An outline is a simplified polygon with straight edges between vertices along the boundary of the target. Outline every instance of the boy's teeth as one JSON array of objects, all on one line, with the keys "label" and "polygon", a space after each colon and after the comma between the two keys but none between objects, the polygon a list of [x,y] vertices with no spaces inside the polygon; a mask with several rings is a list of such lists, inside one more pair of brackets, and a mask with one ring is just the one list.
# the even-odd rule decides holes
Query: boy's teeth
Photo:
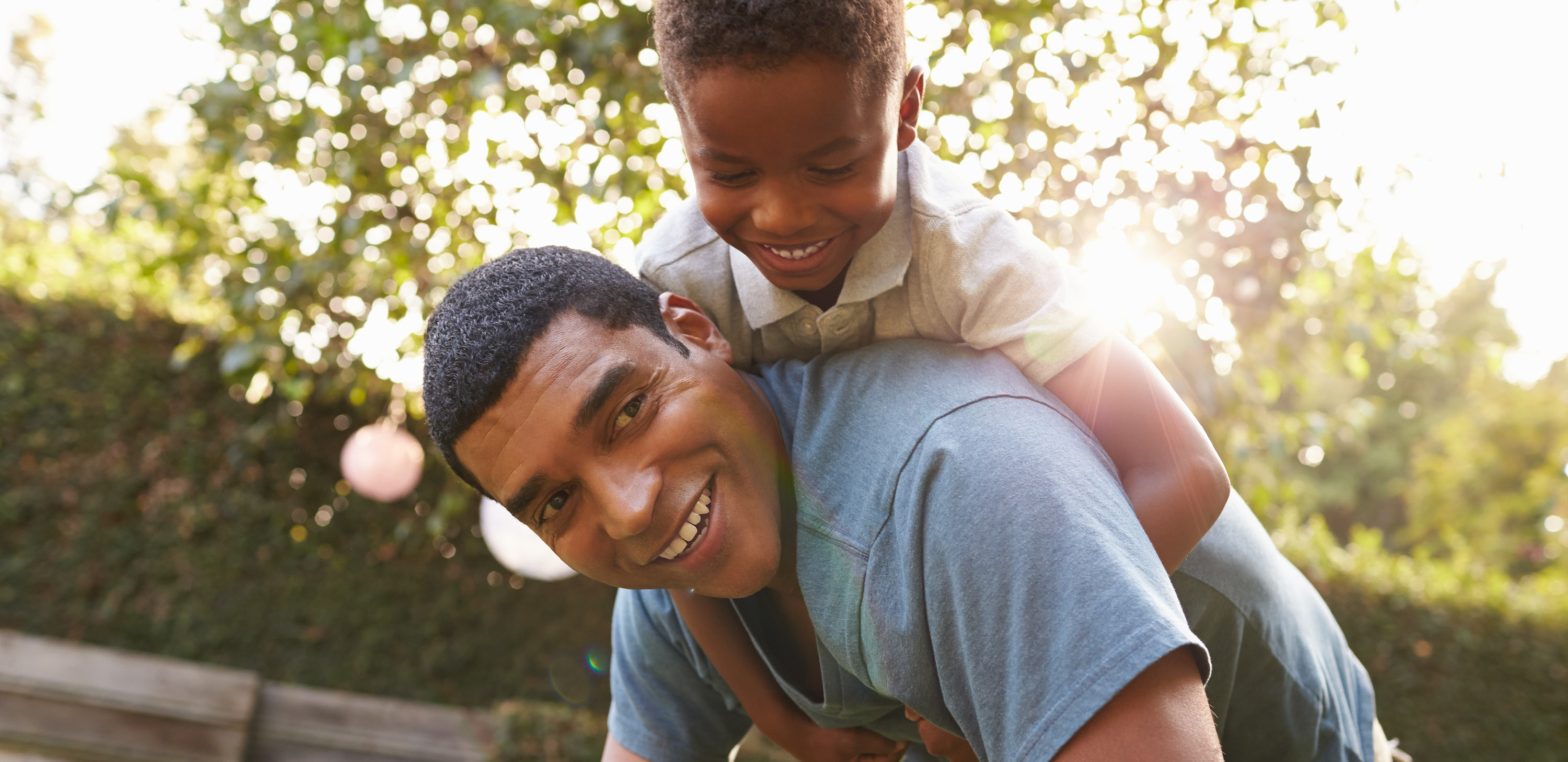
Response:
[{"label": "boy's teeth", "polygon": [[826,244],[826,240],[802,247],[785,248],[763,245],[770,251],[776,255],[789,260],[799,260],[817,252]]},{"label": "boy's teeth", "polygon": [[682,524],[677,536],[658,556],[665,560],[672,560],[680,555],[687,549],[702,530],[703,517],[710,513],[711,495],[705,489],[698,499],[693,509],[686,518],[686,523]]}]

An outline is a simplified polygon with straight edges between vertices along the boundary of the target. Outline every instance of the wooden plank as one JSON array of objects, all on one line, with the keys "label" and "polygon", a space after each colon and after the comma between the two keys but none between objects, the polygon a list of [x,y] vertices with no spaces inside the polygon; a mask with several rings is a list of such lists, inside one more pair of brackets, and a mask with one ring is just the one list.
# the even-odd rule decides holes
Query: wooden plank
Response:
[{"label": "wooden plank", "polygon": [[114,650],[0,630],[0,747],[74,760],[145,760],[149,762],[238,762],[243,759],[260,681],[254,673]]},{"label": "wooden plank", "polygon": [[204,723],[243,726],[254,712],[259,681],[256,673],[128,652],[0,630],[0,692],[60,699],[95,706],[127,709],[144,714]]},{"label": "wooden plank", "polygon": [[493,734],[493,723],[486,712],[285,684],[263,683],[249,758],[254,762],[403,762],[414,760],[434,762],[483,762]]}]

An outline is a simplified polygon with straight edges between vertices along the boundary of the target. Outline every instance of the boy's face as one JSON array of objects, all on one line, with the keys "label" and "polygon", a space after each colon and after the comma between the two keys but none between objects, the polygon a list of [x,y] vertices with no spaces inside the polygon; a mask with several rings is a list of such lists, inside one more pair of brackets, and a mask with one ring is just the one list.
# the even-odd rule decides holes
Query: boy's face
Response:
[{"label": "boy's face", "polygon": [[897,191],[897,153],[913,141],[924,76],[912,72],[899,89],[879,88],[873,93],[856,92],[851,73],[842,62],[802,57],[776,69],[754,70],[724,66],[697,74],[681,87],[680,118],[684,142],[695,176],[697,198],[702,215],[727,243],[744,254],[776,286],[800,293],[821,306],[835,302],[843,274],[857,250],[881,229],[892,213]]},{"label": "boy's face", "polygon": [[692,351],[686,358],[641,326],[613,330],[575,312],[563,313],[536,339],[500,398],[455,443],[455,453],[486,490],[547,541],[567,565],[590,578],[621,588],[690,588],[714,598],[750,595],[778,578],[782,556],[780,479],[786,468],[777,420],[759,393],[728,365],[729,346],[690,301],[669,294],[664,307],[667,325]]}]

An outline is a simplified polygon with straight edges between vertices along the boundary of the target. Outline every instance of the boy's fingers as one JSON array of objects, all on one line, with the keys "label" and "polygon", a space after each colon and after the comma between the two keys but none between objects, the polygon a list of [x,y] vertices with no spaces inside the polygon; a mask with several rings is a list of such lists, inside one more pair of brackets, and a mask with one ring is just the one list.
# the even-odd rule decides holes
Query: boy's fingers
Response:
[{"label": "boy's fingers", "polygon": [[855,745],[861,755],[886,755],[900,753],[907,746],[906,742],[891,740],[873,731],[861,729],[854,729],[855,739]]},{"label": "boy's fingers", "polygon": [[936,726],[923,718],[916,721],[917,731],[923,744],[930,753],[955,762],[961,760],[971,760],[975,758],[972,749],[965,740]]}]

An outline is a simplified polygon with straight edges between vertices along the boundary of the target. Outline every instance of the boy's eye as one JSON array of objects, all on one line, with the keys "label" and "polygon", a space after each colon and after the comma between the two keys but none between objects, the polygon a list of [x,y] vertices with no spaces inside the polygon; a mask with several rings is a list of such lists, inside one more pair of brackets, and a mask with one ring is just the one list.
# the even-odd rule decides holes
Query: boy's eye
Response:
[{"label": "boy's eye", "polygon": [[743,183],[752,176],[752,172],[748,171],[725,173],[715,172],[709,174],[710,179],[715,182],[724,185],[735,185]]},{"label": "boy's eye", "polygon": [[852,163],[834,167],[821,167],[813,168],[813,172],[819,176],[829,178],[837,178],[849,175],[855,169]]},{"label": "boy's eye", "polygon": [[570,496],[569,492],[564,489],[551,494],[546,500],[539,513],[538,523],[542,524],[549,521],[563,509]]},{"label": "boy's eye", "polygon": [[635,419],[639,413],[644,401],[644,395],[637,395],[623,406],[617,414],[613,424],[613,429],[618,432],[623,429]]}]

